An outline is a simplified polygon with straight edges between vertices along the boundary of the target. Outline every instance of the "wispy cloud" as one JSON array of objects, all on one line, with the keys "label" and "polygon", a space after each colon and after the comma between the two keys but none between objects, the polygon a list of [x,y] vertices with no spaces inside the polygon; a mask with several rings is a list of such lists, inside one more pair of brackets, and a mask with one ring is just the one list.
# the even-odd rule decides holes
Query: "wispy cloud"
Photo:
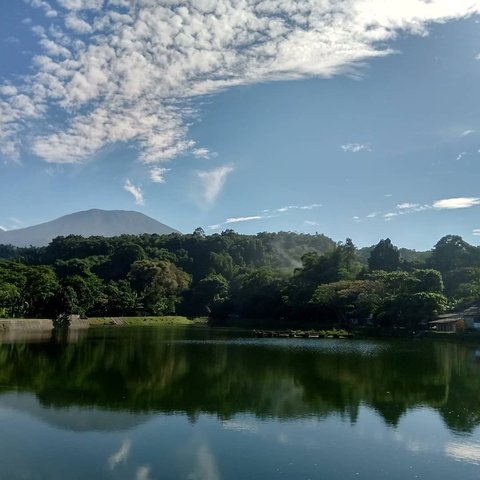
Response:
[{"label": "wispy cloud", "polygon": [[431,205],[414,203],[410,202],[404,202],[396,205],[395,209],[390,211],[384,212],[379,211],[370,213],[366,217],[367,219],[371,219],[379,217],[383,218],[386,221],[390,221],[394,218],[400,216],[406,215],[431,209],[432,207]]},{"label": "wispy cloud", "polygon": [[472,233],[473,233],[474,236],[480,236],[480,229],[474,229]]},{"label": "wispy cloud", "polygon": [[154,167],[150,169],[150,180],[155,183],[165,183],[165,177],[164,179],[165,174],[169,172],[170,170],[169,168],[155,167]]},{"label": "wispy cloud", "polygon": [[263,216],[249,216],[245,217],[235,217],[227,218],[225,222],[227,224],[235,223],[244,222],[263,219],[269,217]]},{"label": "wispy cloud", "polygon": [[[60,5],[64,8],[68,10],[80,11],[81,10],[98,10],[102,8],[105,0],[57,0]],[[120,1],[114,2],[120,5],[124,5],[127,3]]]},{"label": "wispy cloud", "polygon": [[8,36],[2,41],[5,43],[16,44],[20,43],[20,39],[18,37],[12,36]]},{"label": "wispy cloud", "polygon": [[143,192],[141,188],[132,184],[130,180],[127,179],[125,184],[124,184],[123,188],[133,196],[136,204],[139,205],[144,205],[144,199]]},{"label": "wispy cloud", "polygon": [[39,8],[43,10],[46,16],[52,18],[57,17],[58,13],[55,9],[53,9],[49,3],[47,1],[43,0],[30,0],[30,2],[31,6],[35,8]]},{"label": "wispy cloud", "polygon": [[461,197],[457,198],[453,198],[437,200],[431,204],[423,204],[408,202],[397,204],[394,210],[381,213],[377,212],[367,215],[367,218],[374,218],[380,215],[385,221],[389,221],[396,217],[430,210],[434,209],[439,210],[447,209],[448,210],[467,208],[472,207],[476,205],[480,205],[480,198],[472,197]]},{"label": "wispy cloud", "polygon": [[357,143],[351,143],[343,145],[342,144],[341,148],[344,152],[357,153],[363,151],[371,151],[371,147],[369,145]]},{"label": "wispy cloud", "polygon": [[[222,222],[207,226],[211,230],[217,230],[226,225],[236,223],[268,219],[287,214],[291,211],[310,211],[317,208],[321,208],[323,204],[309,204],[307,205],[291,205],[274,209],[264,209],[261,214],[255,215],[236,217],[231,217]],[[311,226],[318,225],[316,222],[308,220],[304,223]]]},{"label": "wispy cloud", "polygon": [[470,135],[474,133],[475,131],[471,129],[466,129],[468,130],[463,131],[460,136],[464,137]]},{"label": "wispy cloud", "polygon": [[213,204],[222,190],[227,180],[228,175],[234,171],[233,165],[225,165],[209,171],[202,171],[198,172],[198,176],[201,181],[204,190],[203,195],[205,202],[209,205]]},{"label": "wispy cloud", "polygon": [[[139,148],[139,159],[146,164],[165,161],[195,148],[195,141],[188,137],[189,126],[198,116],[190,101],[204,95],[210,95],[235,86],[277,80],[293,80],[312,77],[328,78],[351,72],[369,60],[391,54],[394,50],[387,46],[401,32],[424,34],[431,23],[466,17],[480,12],[480,4],[471,0],[448,1],[442,0],[398,2],[395,8],[383,0],[355,0],[314,2],[307,0],[236,1],[232,0],[168,2],[113,0],[57,0],[55,10],[47,0],[30,0],[28,5],[42,10],[46,17],[43,28],[35,28],[41,53],[33,59],[31,72],[17,86],[20,93],[0,102],[0,146],[2,154],[18,158],[22,148],[27,148],[47,161],[57,163],[77,163],[90,158],[103,147],[119,142],[135,142]],[[367,145],[351,143],[344,146],[349,153],[368,149]]]},{"label": "wispy cloud", "polygon": [[460,160],[467,155],[467,152],[462,152],[458,154],[455,160],[458,161]]},{"label": "wispy cloud", "polygon": [[304,221],[305,225],[310,226],[320,226],[320,224],[318,222],[309,220]]},{"label": "wispy cloud", "polygon": [[470,208],[476,205],[480,205],[480,198],[474,197],[459,197],[457,198],[453,198],[438,200],[433,203],[433,207],[437,209],[457,209]]},{"label": "wispy cloud", "polygon": [[407,209],[412,209],[420,206],[419,205],[419,204],[412,203],[406,202],[397,205],[397,208],[402,210]]},{"label": "wispy cloud", "polygon": [[25,227],[25,223],[21,220],[17,218],[13,217],[9,217],[7,222],[6,224],[5,222],[3,226],[0,226],[0,230],[5,231],[9,231]]},{"label": "wispy cloud", "polygon": [[211,230],[217,230],[221,228],[226,225],[253,221],[267,219],[274,217],[273,215],[262,214],[264,215],[257,215],[237,217],[232,217],[228,218],[223,222],[215,224],[210,225],[207,227]]},{"label": "wispy cloud", "polygon": [[197,148],[192,151],[193,156],[196,158],[209,159],[217,156],[217,152],[211,152],[209,149],[205,148]]},{"label": "wispy cloud", "polygon": [[283,213],[287,212],[291,210],[312,210],[314,209],[323,207],[323,205],[321,204],[312,204],[308,205],[294,205],[286,206],[279,208],[275,210],[276,212]]}]

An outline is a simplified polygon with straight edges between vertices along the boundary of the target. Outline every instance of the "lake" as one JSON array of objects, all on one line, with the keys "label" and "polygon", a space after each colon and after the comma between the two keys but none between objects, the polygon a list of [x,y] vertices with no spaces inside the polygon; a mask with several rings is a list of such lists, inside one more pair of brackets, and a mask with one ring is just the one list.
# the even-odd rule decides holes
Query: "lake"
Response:
[{"label": "lake", "polygon": [[0,480],[128,479],[132,480],[361,479],[478,479],[480,467],[480,347],[427,340],[380,341],[317,339],[253,339],[246,332],[198,327],[124,328],[99,328],[55,334],[47,332],[0,339]]}]

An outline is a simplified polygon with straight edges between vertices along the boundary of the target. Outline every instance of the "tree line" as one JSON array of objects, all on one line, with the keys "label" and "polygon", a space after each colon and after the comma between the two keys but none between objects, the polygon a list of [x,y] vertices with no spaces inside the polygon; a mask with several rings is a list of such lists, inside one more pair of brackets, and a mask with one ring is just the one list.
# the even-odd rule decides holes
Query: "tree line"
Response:
[{"label": "tree line", "polygon": [[178,314],[190,316],[206,316],[219,320],[231,317],[282,319],[298,322],[310,321],[341,324],[368,321],[379,326],[417,328],[420,323],[433,319],[442,311],[459,309],[480,298],[480,248],[470,245],[457,235],[444,236],[428,253],[396,248],[389,239],[383,239],[374,247],[357,249],[351,239],[336,243],[324,235],[311,235],[286,232],[242,235],[230,230],[209,236],[199,228],[189,235],[123,235],[115,238],[69,236],[56,238],[46,247],[19,248],[0,244],[0,317],[39,317],[54,318],[60,314],[75,313],[86,316],[122,316]]}]

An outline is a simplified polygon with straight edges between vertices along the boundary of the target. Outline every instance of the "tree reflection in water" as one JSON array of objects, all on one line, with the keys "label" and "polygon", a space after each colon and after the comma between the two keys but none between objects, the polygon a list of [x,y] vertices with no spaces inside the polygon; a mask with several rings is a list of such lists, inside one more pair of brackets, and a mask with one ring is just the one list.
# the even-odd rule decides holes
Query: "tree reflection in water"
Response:
[{"label": "tree reflection in water", "polygon": [[211,413],[226,421],[239,413],[251,413],[260,418],[288,419],[309,416],[323,417],[336,414],[355,422],[361,405],[365,405],[379,413],[387,424],[396,426],[404,413],[418,406],[427,406],[438,411],[450,430],[468,433],[480,424],[480,364],[476,359],[475,350],[469,346],[425,341],[376,342],[331,340],[254,340],[232,332],[202,328],[128,328],[124,329],[96,329],[84,332],[70,333],[68,339],[53,333],[48,340],[36,338],[36,342],[19,341],[0,345],[0,384],[3,392],[26,391],[35,394],[42,405],[52,407],[87,406],[145,414],[153,412],[185,412],[193,421],[201,413]]}]

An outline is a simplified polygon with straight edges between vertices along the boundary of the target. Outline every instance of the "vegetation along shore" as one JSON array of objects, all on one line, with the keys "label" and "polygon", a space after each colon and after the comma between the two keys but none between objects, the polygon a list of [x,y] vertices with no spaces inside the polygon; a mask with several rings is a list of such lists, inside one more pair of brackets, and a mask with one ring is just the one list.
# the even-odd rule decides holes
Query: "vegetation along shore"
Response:
[{"label": "vegetation along shore", "polygon": [[441,238],[431,251],[423,252],[396,248],[388,238],[369,248],[357,249],[350,239],[337,243],[323,235],[310,235],[287,232],[240,235],[231,230],[208,236],[199,228],[191,235],[169,234],[124,235],[112,238],[71,236],[55,238],[47,247],[18,248],[6,245],[0,246],[0,318],[57,318],[61,315],[74,314],[90,319],[92,325],[121,323],[125,325],[190,324],[191,318],[206,317],[217,324],[247,317],[269,322],[277,330],[289,326],[319,325],[319,329],[364,327],[415,330],[425,328],[445,312],[473,312],[469,322],[462,315],[445,319],[432,327],[442,329],[450,322],[459,332],[480,327],[475,316],[475,305],[480,299],[480,248],[470,245],[459,236],[451,235]]}]

